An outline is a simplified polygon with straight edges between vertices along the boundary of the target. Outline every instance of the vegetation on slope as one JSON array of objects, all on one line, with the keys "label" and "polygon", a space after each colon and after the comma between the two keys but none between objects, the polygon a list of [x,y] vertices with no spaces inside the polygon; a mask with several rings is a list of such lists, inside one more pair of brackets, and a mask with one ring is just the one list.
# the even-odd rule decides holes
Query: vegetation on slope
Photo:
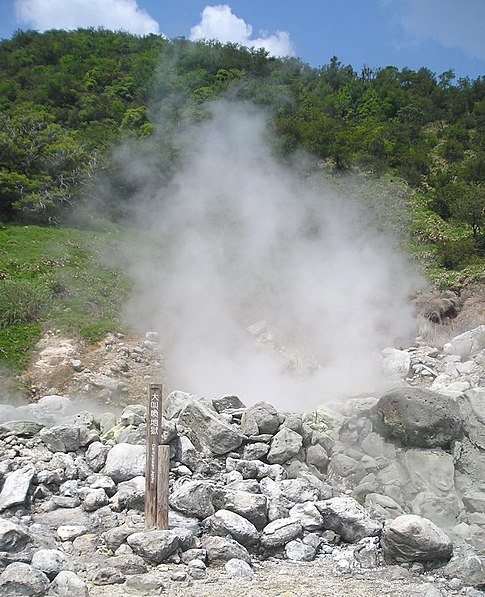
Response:
[{"label": "vegetation on slope", "polygon": [[[412,207],[412,252],[426,264],[431,278],[439,285],[460,284],[483,277],[485,196],[485,77],[456,79],[452,71],[436,74],[423,67],[417,71],[389,66],[374,70],[365,67],[358,72],[334,57],[323,67],[312,68],[295,58],[275,59],[264,51],[216,42],[195,42],[152,35],[142,37],[99,29],[80,29],[76,31],[17,32],[11,39],[0,41],[0,222],[5,223],[0,230],[0,357],[18,370],[24,365],[26,350],[41,332],[41,322],[94,340],[104,331],[119,325],[119,308],[129,286],[117,269],[99,263],[100,246],[117,244],[119,232],[115,226],[102,233],[89,228],[100,214],[108,221],[121,223],[136,200],[136,182],[127,178],[113,148],[123,141],[141,154],[149,142],[159,186],[169,181],[181,157],[173,134],[185,124],[208,118],[206,103],[222,97],[232,101],[249,101],[265,108],[274,138],[274,149],[282,158],[304,148],[337,179],[340,173],[355,170],[383,179],[399,180]],[[85,207],[87,229],[65,228],[77,206]],[[109,193],[94,192],[102,181]]]}]

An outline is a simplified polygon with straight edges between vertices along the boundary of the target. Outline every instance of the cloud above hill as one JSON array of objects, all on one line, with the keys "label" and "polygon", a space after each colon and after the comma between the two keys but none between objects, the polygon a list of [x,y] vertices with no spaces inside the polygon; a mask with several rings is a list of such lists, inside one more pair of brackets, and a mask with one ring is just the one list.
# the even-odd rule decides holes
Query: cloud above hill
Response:
[{"label": "cloud above hill", "polygon": [[114,30],[122,30],[141,35],[160,32],[159,25],[147,12],[139,7],[136,0],[69,0],[67,10],[65,0],[15,0],[15,11],[17,19],[30,27],[41,31],[49,29],[75,29],[79,27],[101,27]]},{"label": "cloud above hill", "polygon": [[265,31],[259,31],[260,36],[252,39],[253,27],[243,19],[236,16],[229,5],[205,6],[202,13],[200,22],[191,29],[190,40],[207,39],[216,39],[223,43],[232,42],[255,48],[265,48],[272,56],[292,56],[296,54],[288,32],[284,31],[277,31],[272,34]]},{"label": "cloud above hill", "polygon": [[455,0],[407,0],[400,1],[394,0],[383,0],[383,5],[395,10],[394,21],[406,34],[408,42],[415,44],[419,44],[426,41],[434,41],[447,48],[459,48],[469,55],[485,61],[485,37],[483,31],[483,26],[485,22],[485,2],[481,0],[463,0],[459,3]]}]

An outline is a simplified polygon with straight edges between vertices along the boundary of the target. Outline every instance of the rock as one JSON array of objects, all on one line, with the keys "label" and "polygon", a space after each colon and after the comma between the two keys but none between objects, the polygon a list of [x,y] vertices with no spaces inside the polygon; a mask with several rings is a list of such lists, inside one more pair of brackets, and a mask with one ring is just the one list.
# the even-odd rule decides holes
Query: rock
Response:
[{"label": "rock", "polygon": [[141,511],[144,509],[145,491],[145,477],[139,476],[128,481],[122,482],[118,484],[118,490],[111,500],[113,508],[119,511],[126,509],[137,509]]},{"label": "rock", "polygon": [[266,402],[260,402],[247,409],[247,413],[255,422],[258,428],[260,434],[274,434],[277,430],[280,424],[280,420],[279,415],[274,406]]},{"label": "rock", "polygon": [[125,581],[126,587],[134,591],[142,591],[146,594],[160,594],[164,591],[163,579],[158,575],[154,573],[147,573],[149,574],[134,575],[128,576]]},{"label": "rock", "polygon": [[71,571],[61,570],[52,582],[49,588],[48,597],[89,597],[89,592],[86,583],[73,572]]},{"label": "rock", "polygon": [[306,544],[299,540],[294,540],[287,543],[285,547],[285,550],[287,558],[292,561],[311,561],[315,559],[316,555],[316,550],[310,545]]},{"label": "rock", "polygon": [[0,512],[1,512],[13,506],[24,505],[26,501],[28,492],[35,473],[35,469],[34,466],[30,464],[7,474],[0,496]]},{"label": "rock", "polygon": [[372,518],[381,523],[395,518],[405,513],[401,506],[394,500],[388,496],[375,493],[368,493],[365,497],[364,507]]},{"label": "rock", "polygon": [[132,425],[137,426],[145,423],[147,410],[146,406],[139,404],[131,404],[126,407],[123,411],[120,416],[119,423],[127,427]]},{"label": "rock", "polygon": [[248,444],[244,447],[243,456],[243,460],[260,460],[266,457],[268,453],[269,449],[269,445],[265,443],[261,442],[257,442]]},{"label": "rock", "polygon": [[60,425],[49,428],[43,428],[39,433],[40,438],[49,449],[53,452],[74,452],[80,448],[85,446],[96,439],[96,435],[85,425],[69,425]]},{"label": "rock", "polygon": [[187,571],[190,577],[195,580],[200,580],[205,578],[206,574],[206,567],[205,562],[199,559],[193,559],[188,562]]},{"label": "rock", "polygon": [[62,541],[72,541],[76,538],[80,536],[89,532],[88,528],[84,526],[72,525],[62,525],[57,528],[57,534]]},{"label": "rock", "polygon": [[184,514],[202,519],[214,514],[214,508],[212,504],[212,500],[213,488],[211,483],[207,481],[188,481],[182,480],[182,482],[176,482],[173,487],[169,500],[170,506],[176,510]]},{"label": "rock", "polygon": [[221,509],[205,521],[213,534],[223,536],[229,535],[239,543],[245,546],[255,545],[259,539],[259,535],[257,529],[251,522],[240,515],[232,511]]},{"label": "rock", "polygon": [[121,481],[125,481],[144,474],[146,462],[146,457],[145,446],[128,444],[124,443],[119,443],[112,447],[107,456],[106,463],[101,473],[111,477],[117,484]]},{"label": "rock", "polygon": [[186,405],[179,416],[179,424],[184,426],[190,429],[191,438],[194,443],[209,449],[214,454],[221,455],[236,450],[242,444],[244,437],[239,431],[220,418],[215,411],[212,411],[200,402],[193,400]]},{"label": "rock", "polygon": [[212,401],[213,406],[218,413],[228,410],[233,410],[242,409],[246,408],[242,401],[236,396],[232,395],[229,395],[218,398],[214,398]]},{"label": "rock", "polygon": [[415,387],[401,387],[393,390],[382,396],[375,407],[376,421],[384,435],[400,439],[404,445],[409,446],[428,448],[437,447],[448,447],[452,441],[457,439],[461,436],[462,430],[461,414],[458,406],[452,398],[423,389]]},{"label": "rock", "polygon": [[109,562],[110,566],[116,569],[124,575],[142,574],[147,572],[147,567],[142,557],[134,554],[127,555],[119,555],[109,558]]},{"label": "rock", "polygon": [[299,521],[291,518],[281,518],[269,523],[263,530],[261,537],[261,545],[267,549],[273,549],[281,547],[290,541],[295,539],[302,534],[302,526]]},{"label": "rock", "polygon": [[216,498],[218,506],[236,513],[247,519],[258,529],[262,529],[268,522],[267,511],[268,502],[267,497],[263,495],[250,493],[245,491],[236,490],[224,488],[221,492],[218,493]]},{"label": "rock", "polygon": [[258,460],[245,460],[228,457],[226,460],[226,469],[228,472],[235,470],[241,473],[244,479],[261,479],[266,477],[274,479],[283,478],[284,470],[282,466],[278,464],[271,465]]},{"label": "rock", "polygon": [[43,572],[51,580],[55,578],[62,570],[69,570],[69,560],[65,553],[55,549],[40,549],[34,553],[31,564],[35,568]]},{"label": "rock", "polygon": [[125,576],[118,570],[114,568],[110,567],[102,567],[100,568],[96,567],[92,572],[90,578],[94,585],[103,586],[111,585],[116,584],[122,584],[125,580]]},{"label": "rock", "polygon": [[267,460],[272,464],[282,464],[294,457],[298,455],[302,446],[303,442],[302,436],[289,428],[283,427],[274,437],[270,445],[270,449],[267,456]]},{"label": "rock", "polygon": [[476,354],[485,347],[485,325],[481,325],[474,329],[465,332],[455,337],[448,343],[444,345],[443,350],[444,353],[450,355],[458,355],[463,358],[467,358]]},{"label": "rock", "polygon": [[0,440],[13,436],[18,437],[33,437],[39,433],[44,426],[43,424],[33,421],[13,420],[15,421],[9,421],[0,425]]},{"label": "rock", "polygon": [[128,544],[136,554],[142,557],[152,563],[157,564],[161,563],[166,560],[169,556],[176,552],[179,544],[179,539],[176,533],[170,530],[152,530],[148,531],[134,533],[128,536],[127,540]]},{"label": "rock", "polygon": [[464,431],[468,438],[478,447],[485,451],[485,388],[477,387],[466,391],[464,396],[458,397],[458,402],[462,414]]},{"label": "rock", "polygon": [[251,578],[255,575],[251,567],[246,561],[234,558],[225,563],[225,571],[229,577],[238,577]]},{"label": "rock", "polygon": [[364,508],[354,499],[350,497],[336,497],[328,500],[321,501],[316,503],[318,509],[323,518],[323,528],[331,530],[339,534],[347,543],[355,543],[365,537],[374,536],[378,535],[382,527],[380,523],[372,519]]},{"label": "rock", "polygon": [[179,391],[174,391],[167,396],[163,403],[164,409],[164,417],[168,419],[173,419],[178,417],[180,413],[188,404],[194,400],[196,400],[196,396],[192,395],[192,394]]},{"label": "rock", "polygon": [[301,504],[296,504],[290,509],[289,514],[290,518],[298,520],[302,526],[304,530],[310,531],[314,531],[322,528],[324,524],[324,520],[318,509],[313,502],[306,502]]},{"label": "rock", "polygon": [[18,525],[6,519],[0,518],[0,552],[18,552],[26,546],[30,539],[28,534]]},{"label": "rock", "polygon": [[240,559],[249,563],[251,562],[251,558],[246,548],[233,539],[225,537],[213,536],[204,536],[202,539],[202,547],[206,550],[208,563],[226,562],[232,559]]},{"label": "rock", "polygon": [[97,489],[89,489],[85,494],[83,504],[83,508],[88,512],[92,512],[108,504],[109,503],[109,499],[106,492],[102,487]]},{"label": "rock", "polygon": [[416,515],[402,515],[387,523],[384,527],[381,539],[381,544],[385,558],[392,561],[403,562],[422,561],[426,562],[439,561],[446,561],[451,558],[453,549],[451,540],[442,530],[429,520]]},{"label": "rock", "polygon": [[320,473],[325,473],[327,469],[329,458],[327,453],[323,446],[319,444],[314,444],[307,448],[306,460],[307,464],[314,466]]},{"label": "rock", "polygon": [[175,440],[175,460],[187,466],[189,469],[194,470],[197,465],[197,452],[193,444],[188,437],[183,435],[179,435]]},{"label": "rock", "polygon": [[107,446],[98,441],[95,441],[89,445],[86,451],[85,456],[86,461],[89,466],[94,472],[98,472],[104,467],[106,462],[107,456],[110,450],[109,446]]},{"label": "rock", "polygon": [[392,379],[401,379],[405,378],[409,375],[411,366],[411,357],[408,352],[391,348],[387,348],[382,351],[382,367],[386,376]]},{"label": "rock", "polygon": [[47,576],[39,570],[28,564],[20,562],[15,562],[8,565],[0,576],[0,595],[7,597],[25,596],[36,597],[40,597],[45,594],[50,584]]}]

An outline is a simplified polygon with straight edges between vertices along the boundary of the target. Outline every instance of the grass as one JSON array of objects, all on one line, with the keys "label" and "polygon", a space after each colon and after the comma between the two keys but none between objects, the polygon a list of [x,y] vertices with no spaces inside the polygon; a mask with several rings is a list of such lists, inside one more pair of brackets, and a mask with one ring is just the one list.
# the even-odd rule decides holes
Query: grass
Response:
[{"label": "grass", "polygon": [[123,234],[121,230],[113,227],[104,232],[69,228],[53,228],[36,226],[2,225],[0,229],[0,360],[16,373],[27,364],[31,349],[40,336],[43,329],[57,329],[64,333],[95,343],[109,331],[121,330],[120,311],[130,289],[129,282],[118,267],[109,263],[108,258],[118,253]]}]

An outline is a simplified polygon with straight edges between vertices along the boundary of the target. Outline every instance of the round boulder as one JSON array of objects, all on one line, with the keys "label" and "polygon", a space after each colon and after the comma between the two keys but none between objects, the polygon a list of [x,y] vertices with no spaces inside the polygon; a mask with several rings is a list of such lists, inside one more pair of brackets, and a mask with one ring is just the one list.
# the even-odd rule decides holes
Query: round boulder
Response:
[{"label": "round boulder", "polygon": [[425,448],[440,447],[448,447],[452,441],[460,437],[462,432],[462,420],[459,407],[452,398],[428,390],[415,387],[400,387],[389,392],[380,398],[374,409],[374,419],[377,427],[382,435],[399,439],[406,446],[412,446]]}]

